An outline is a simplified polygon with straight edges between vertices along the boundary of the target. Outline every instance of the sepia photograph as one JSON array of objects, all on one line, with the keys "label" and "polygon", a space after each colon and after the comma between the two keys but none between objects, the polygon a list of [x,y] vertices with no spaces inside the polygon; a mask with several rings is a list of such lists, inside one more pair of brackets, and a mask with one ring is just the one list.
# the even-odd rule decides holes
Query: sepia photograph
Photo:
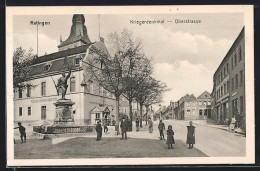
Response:
[{"label": "sepia photograph", "polygon": [[254,82],[253,5],[234,5],[232,6],[133,6],[117,7],[113,6],[79,7],[7,7],[6,26],[7,105],[7,166],[62,166],[85,165],[157,165],[166,164],[170,165],[181,164],[253,164],[255,159]]}]

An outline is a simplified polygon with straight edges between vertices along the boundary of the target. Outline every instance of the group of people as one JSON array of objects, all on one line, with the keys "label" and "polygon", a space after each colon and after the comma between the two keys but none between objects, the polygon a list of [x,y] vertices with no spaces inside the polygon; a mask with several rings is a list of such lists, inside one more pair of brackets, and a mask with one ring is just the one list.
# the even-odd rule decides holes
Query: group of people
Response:
[{"label": "group of people", "polygon": [[[186,144],[187,144],[190,146],[187,148],[191,149],[193,148],[193,144],[195,144],[195,128],[192,124],[192,121],[189,122],[190,126],[187,126],[187,137]],[[168,144],[168,149],[173,149],[173,144],[175,144],[174,136],[174,132],[172,126],[173,125],[168,125],[167,135],[167,139],[166,144]],[[164,140],[164,135],[165,125],[162,121],[161,119],[160,122],[158,126],[158,128],[160,135],[160,140]]]}]

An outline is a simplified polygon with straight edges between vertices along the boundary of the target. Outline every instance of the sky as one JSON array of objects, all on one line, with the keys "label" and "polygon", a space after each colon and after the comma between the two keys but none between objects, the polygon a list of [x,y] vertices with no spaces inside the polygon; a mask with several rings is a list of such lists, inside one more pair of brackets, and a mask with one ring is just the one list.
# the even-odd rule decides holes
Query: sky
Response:
[{"label": "sky", "polygon": [[[107,45],[106,37],[110,33],[116,32],[120,33],[124,28],[130,29],[135,37],[141,38],[146,56],[153,59],[154,73],[154,77],[165,83],[171,90],[163,94],[161,105],[169,105],[170,101],[177,101],[183,96],[188,93],[198,96],[205,91],[211,92],[213,88],[213,75],[216,70],[242,29],[244,25],[244,17],[242,13],[230,13],[202,14],[197,13],[193,14],[188,14],[134,15],[100,15],[100,20],[98,20],[98,15],[84,15],[89,38],[93,42],[98,41],[99,29],[100,22],[100,36],[104,38]],[[38,27],[38,34],[39,56],[59,51],[57,47],[60,43],[60,35],[63,41],[68,38],[72,22],[72,15],[32,15],[23,16],[15,16],[13,22],[13,41],[14,49],[21,46],[25,49],[33,48],[36,54],[37,27],[30,24],[30,21],[51,22],[47,25]],[[164,21],[164,23],[148,24],[131,24],[130,20],[135,21],[152,21],[157,20]],[[200,20],[200,23],[176,23],[175,20]]]}]

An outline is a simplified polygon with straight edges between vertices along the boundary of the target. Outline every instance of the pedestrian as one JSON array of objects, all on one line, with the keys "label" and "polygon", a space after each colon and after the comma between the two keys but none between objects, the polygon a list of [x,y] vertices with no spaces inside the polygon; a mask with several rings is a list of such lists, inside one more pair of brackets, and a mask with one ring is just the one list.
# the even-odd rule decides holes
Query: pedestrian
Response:
[{"label": "pedestrian", "polygon": [[193,148],[193,144],[195,144],[195,128],[192,124],[192,121],[189,122],[190,126],[187,126],[187,139],[186,144],[189,144],[189,147],[187,148],[192,149]]},{"label": "pedestrian", "polygon": [[107,133],[108,131],[108,125],[106,120],[105,119],[103,123],[104,127],[104,133]]},{"label": "pedestrian", "polygon": [[136,132],[139,132],[139,120],[140,119],[136,118]]},{"label": "pedestrian", "polygon": [[125,138],[127,141],[127,126],[128,128],[127,123],[125,119],[126,118],[122,118],[121,125],[120,124],[122,135],[121,141],[122,140]]},{"label": "pedestrian", "polygon": [[171,149],[169,148],[173,149],[173,144],[175,144],[174,135],[174,131],[172,129],[172,125],[170,125],[168,126],[167,135],[167,139],[168,149]]},{"label": "pedestrian", "polygon": [[112,126],[115,126],[116,122],[113,118],[112,122]]},{"label": "pedestrian", "polygon": [[20,128],[19,129],[21,141],[21,143],[26,143],[26,133],[25,129],[26,131],[25,127],[22,126],[21,122],[18,122],[18,127],[13,128],[16,129]]},{"label": "pedestrian", "polygon": [[150,117],[148,122],[149,126],[149,133],[152,133],[153,131],[153,123]]},{"label": "pedestrian", "polygon": [[158,126],[159,131],[160,135],[160,140],[164,140],[164,135],[165,125],[162,121],[161,119],[160,122]]},{"label": "pedestrian", "polygon": [[231,122],[229,126],[229,131],[231,131],[235,132],[235,127],[236,121],[235,116],[232,116]]},{"label": "pedestrian", "polygon": [[96,127],[97,137],[96,141],[97,141],[101,140],[102,136],[102,128],[100,119],[97,123]]}]

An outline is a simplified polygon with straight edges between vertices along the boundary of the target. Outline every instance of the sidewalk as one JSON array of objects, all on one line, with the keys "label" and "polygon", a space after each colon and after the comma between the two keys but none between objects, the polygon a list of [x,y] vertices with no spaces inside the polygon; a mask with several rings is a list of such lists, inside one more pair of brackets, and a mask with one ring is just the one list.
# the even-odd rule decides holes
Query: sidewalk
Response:
[{"label": "sidewalk", "polygon": [[[229,127],[226,125],[217,125],[216,122],[215,122],[211,120],[193,120],[193,122],[192,120],[193,124],[198,125],[210,127],[224,130],[229,131]],[[237,133],[245,135],[245,132],[240,129],[241,128],[236,128],[235,131],[235,133]],[[185,123],[189,123],[189,121],[184,121]]]}]

